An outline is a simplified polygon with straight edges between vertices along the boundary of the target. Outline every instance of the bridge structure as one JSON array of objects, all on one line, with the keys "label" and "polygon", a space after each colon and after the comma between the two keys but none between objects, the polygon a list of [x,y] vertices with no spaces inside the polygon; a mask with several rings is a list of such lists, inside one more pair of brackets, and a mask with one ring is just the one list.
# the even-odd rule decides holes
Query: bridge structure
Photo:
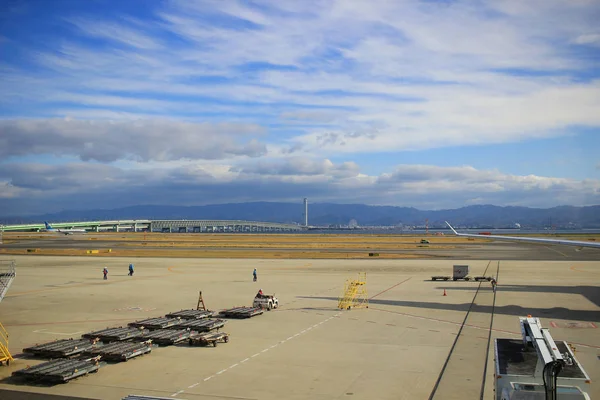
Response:
[{"label": "bridge structure", "polygon": [[[154,220],[143,219],[139,220],[115,220],[93,221],[63,222],[50,222],[53,228],[60,229],[67,229],[82,228],[90,232],[123,231],[144,231],[169,233],[173,232],[178,233],[244,232],[285,232],[305,230],[309,228],[298,224],[237,220]],[[46,230],[44,223],[36,223],[32,224],[6,225],[1,226],[0,230],[7,232],[41,232]]]}]

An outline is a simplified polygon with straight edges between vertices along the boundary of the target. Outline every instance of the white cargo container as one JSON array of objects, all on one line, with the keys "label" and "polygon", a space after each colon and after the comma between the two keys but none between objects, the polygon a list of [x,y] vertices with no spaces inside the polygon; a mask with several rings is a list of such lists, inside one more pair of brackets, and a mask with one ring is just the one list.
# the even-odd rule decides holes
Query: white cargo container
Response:
[{"label": "white cargo container", "polygon": [[453,268],[453,280],[463,279],[468,280],[469,269],[469,265],[454,265]]}]

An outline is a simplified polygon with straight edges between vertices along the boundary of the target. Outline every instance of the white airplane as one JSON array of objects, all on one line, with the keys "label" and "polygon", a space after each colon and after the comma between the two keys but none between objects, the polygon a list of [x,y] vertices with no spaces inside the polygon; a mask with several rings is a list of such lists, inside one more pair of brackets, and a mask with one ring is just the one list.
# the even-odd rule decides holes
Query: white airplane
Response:
[{"label": "white airplane", "polygon": [[86,229],[57,229],[52,227],[49,223],[45,221],[44,223],[46,228],[45,230],[48,232],[53,232],[62,233],[66,235],[71,235],[75,233],[80,233],[78,234],[86,233]]},{"label": "white airplane", "polygon": [[454,234],[458,236],[489,239],[511,241],[520,241],[533,243],[550,244],[558,245],[575,246],[580,248],[584,247],[599,248],[600,250],[600,243],[582,241],[566,240],[556,239],[534,238],[507,236],[491,235],[471,234],[459,233],[446,221],[446,223],[454,233]]}]

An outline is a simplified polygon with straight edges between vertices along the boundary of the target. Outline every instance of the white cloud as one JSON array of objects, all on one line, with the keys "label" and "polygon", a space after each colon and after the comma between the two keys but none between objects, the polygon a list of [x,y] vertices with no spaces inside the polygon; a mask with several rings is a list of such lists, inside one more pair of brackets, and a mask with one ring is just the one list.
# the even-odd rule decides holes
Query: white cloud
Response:
[{"label": "white cloud", "polygon": [[298,159],[292,162],[259,164],[252,168],[246,164],[206,164],[196,163],[170,168],[124,169],[100,164],[79,163],[63,165],[21,164],[5,164],[0,172],[0,181],[10,182],[12,189],[11,201],[20,199],[24,202],[38,202],[42,210],[59,203],[62,208],[75,207],[84,200],[88,207],[106,208],[145,203],[172,205],[210,204],[228,202],[268,200],[273,201],[287,201],[307,197],[315,201],[348,202],[387,205],[416,206],[421,209],[434,208],[457,208],[469,203],[547,207],[565,204],[587,205],[600,203],[600,180],[578,180],[530,175],[526,176],[512,175],[492,170],[479,170],[469,166],[455,167],[440,167],[428,165],[399,165],[390,173],[372,176],[361,173],[353,162],[336,164],[328,160],[310,159]]},{"label": "white cloud", "polygon": [[74,155],[85,161],[92,160],[110,162],[122,159],[131,159],[143,161],[166,161],[182,159],[217,159],[242,155],[252,157],[260,156],[266,152],[266,146],[256,139],[264,133],[263,127],[251,124],[222,123],[218,124],[204,123],[194,123],[166,120],[147,119],[136,121],[98,121],[66,119],[12,120],[0,120],[0,157],[34,154]]},{"label": "white cloud", "polygon": [[600,46],[600,34],[585,34],[577,37],[574,41],[575,43],[580,44],[592,44],[598,46]]},{"label": "white cloud", "polygon": [[[469,2],[427,2],[408,0],[400,2],[320,1],[207,1],[177,0],[150,4],[146,19],[123,14],[110,17],[80,14],[55,19],[71,29],[49,32],[37,46],[34,39],[22,42],[8,34],[6,42],[20,45],[21,58],[2,60],[0,104],[7,110],[0,122],[0,156],[17,158],[30,155],[65,156],[111,164],[93,173],[112,178],[105,184],[122,185],[121,179],[151,180],[157,188],[168,186],[163,170],[170,175],[173,185],[187,185],[194,195],[200,184],[247,188],[268,187],[263,196],[280,195],[283,186],[291,197],[306,189],[321,197],[394,203],[398,196],[409,201],[438,203],[491,202],[545,204],[560,202],[588,203],[597,197],[597,181],[579,181],[478,170],[465,167],[400,166],[397,170],[377,176],[361,174],[351,155],[361,153],[361,163],[380,171],[378,153],[450,147],[513,142],[571,134],[574,127],[600,128],[600,81],[592,46],[598,45],[598,4],[592,0],[563,1],[555,0]],[[33,169],[27,189],[12,187],[10,196],[22,196],[24,190],[48,190],[61,179],[35,180],[57,175],[59,170]],[[59,172],[80,181],[66,169]],[[447,200],[437,197],[449,193]]]},{"label": "white cloud", "polygon": [[329,175],[334,178],[355,177],[359,175],[359,166],[353,162],[346,162],[336,165],[327,159],[321,160],[317,160],[304,157],[289,157],[283,160],[265,161],[257,161],[252,163],[248,163],[232,167],[231,171],[251,175],[278,176],[294,176],[299,177],[310,176]]},{"label": "white cloud", "polygon": [[[221,120],[249,118],[258,123],[281,119],[283,124],[302,125],[291,137],[290,146],[300,143],[308,149],[329,153],[374,152],[513,141],[564,134],[571,126],[600,126],[598,81],[573,83],[573,71],[593,66],[589,58],[572,56],[558,44],[571,41],[591,43],[595,36],[589,15],[594,3],[539,2],[534,6],[508,1],[488,3],[454,2],[450,4],[407,2],[369,4],[342,1],[275,4],[269,3],[175,1],[154,10],[155,18],[146,22],[124,17],[114,21],[79,16],[68,19],[83,34],[106,40],[114,46],[85,47],[72,37],[53,49],[34,52],[41,66],[57,76],[50,80],[16,67],[2,77],[5,89],[0,102],[27,101],[44,108],[44,115],[64,116],[65,112],[80,118],[144,118],[151,115],[189,119],[198,114],[218,113]],[[503,68],[543,70],[555,73],[550,76],[519,76],[497,71]],[[296,71],[245,67],[246,62],[296,66]],[[345,138],[322,147],[318,138],[329,131]],[[360,131],[377,129],[375,137],[346,137]],[[183,41],[168,46],[164,33],[178,35]],[[329,107],[343,108],[344,112],[328,118]],[[223,16],[235,18],[236,23],[217,22]],[[325,133],[321,124],[332,125]],[[548,19],[558,23],[549,28]]]},{"label": "white cloud", "polygon": [[72,18],[67,20],[79,29],[83,33],[92,37],[107,39],[114,42],[137,48],[155,50],[163,47],[155,39],[136,30],[117,23],[101,23],[96,20],[79,18]]}]

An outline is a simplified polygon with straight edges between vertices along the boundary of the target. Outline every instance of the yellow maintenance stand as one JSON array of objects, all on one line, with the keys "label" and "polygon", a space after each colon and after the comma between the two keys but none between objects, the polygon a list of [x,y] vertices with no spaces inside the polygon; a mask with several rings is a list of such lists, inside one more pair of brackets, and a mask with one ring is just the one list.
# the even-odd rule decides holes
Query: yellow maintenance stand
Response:
[{"label": "yellow maintenance stand", "polygon": [[[9,288],[16,275],[15,261],[13,260],[5,261],[0,259],[0,302],[1,302]],[[0,322],[0,365],[4,364],[9,365],[10,361],[15,361],[9,351],[8,340],[8,333]]]},{"label": "yellow maintenance stand", "polygon": [[368,297],[366,283],[366,272],[360,272],[358,275],[358,279],[348,279],[344,286],[344,290],[339,299],[338,306],[339,309],[364,308],[368,308]]}]

